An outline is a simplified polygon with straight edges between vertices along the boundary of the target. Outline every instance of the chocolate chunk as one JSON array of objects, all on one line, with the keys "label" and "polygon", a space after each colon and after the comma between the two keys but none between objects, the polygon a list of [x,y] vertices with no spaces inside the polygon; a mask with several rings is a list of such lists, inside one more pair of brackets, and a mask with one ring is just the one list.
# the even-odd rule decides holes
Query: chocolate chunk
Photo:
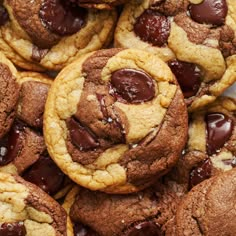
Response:
[{"label": "chocolate chunk", "polygon": [[132,69],[122,69],[115,71],[112,75],[111,79],[111,83],[112,89],[111,94],[113,93],[115,97],[116,97],[121,100],[123,99],[128,102],[131,103],[140,103],[144,102],[149,101],[155,96],[155,90],[153,80],[150,76],[142,71],[140,71]]},{"label": "chocolate chunk", "polygon": [[50,31],[58,34],[62,36],[65,35],[70,35],[75,33],[79,31],[86,23],[87,14],[87,10],[79,7],[77,6],[72,6],[68,1],[54,0],[44,0],[41,6],[39,13],[39,15],[43,22]]},{"label": "chocolate chunk", "polygon": [[22,148],[22,134],[23,130],[25,127],[23,123],[18,122],[14,124],[9,132],[0,142],[0,166],[3,166],[8,164],[14,160],[15,159]]},{"label": "chocolate chunk", "polygon": [[9,17],[8,13],[4,6],[0,3],[0,26],[2,26],[8,21]]},{"label": "chocolate chunk", "polygon": [[226,0],[204,0],[199,4],[190,4],[189,6],[189,10],[191,18],[195,21],[199,23],[204,23],[219,26],[224,24],[228,9]]},{"label": "chocolate chunk", "polygon": [[77,236],[98,236],[98,234],[90,228],[80,223],[74,223],[73,225],[74,235]]},{"label": "chocolate chunk", "polygon": [[63,173],[52,160],[49,156],[41,156],[38,161],[33,164],[29,169],[24,172],[23,177],[26,180],[37,185],[38,186],[50,195],[52,195],[56,193],[62,188],[64,180],[65,175]]},{"label": "chocolate chunk", "polygon": [[67,123],[67,124],[70,134],[71,139],[74,145],[78,147],[81,150],[90,150],[99,147],[99,143],[96,139],[94,134],[86,127],[83,127],[78,121],[73,118],[70,118]]},{"label": "chocolate chunk", "polygon": [[152,10],[148,9],[150,10],[143,11],[145,12],[139,17],[134,25],[134,31],[136,35],[140,37],[142,41],[148,42],[155,46],[159,46],[160,47],[167,43],[167,40],[169,36],[170,32],[170,22],[168,18],[166,16],[162,15],[156,11]]},{"label": "chocolate chunk", "polygon": [[198,166],[193,169],[190,173],[189,187],[190,189],[204,180],[210,178],[211,176],[212,164],[210,159],[208,158],[202,162],[199,163]]},{"label": "chocolate chunk", "polygon": [[152,236],[162,236],[163,234],[159,226],[156,224],[152,222],[143,222],[138,224],[133,227],[132,228],[127,235],[128,236],[147,236],[145,235]]},{"label": "chocolate chunk", "polygon": [[47,49],[41,49],[34,45],[33,44],[32,51],[31,59],[35,61],[35,62],[39,62],[45,57],[49,50]]},{"label": "chocolate chunk", "polygon": [[211,155],[215,154],[218,150],[224,146],[224,145],[228,140],[232,134],[233,128],[234,127],[233,120],[226,115],[221,113],[210,113],[205,116],[205,120],[207,127],[207,152],[210,156]]},{"label": "chocolate chunk", "polygon": [[25,236],[26,234],[26,230],[23,222],[13,222],[9,223],[4,223],[0,225],[0,236]]},{"label": "chocolate chunk", "polygon": [[195,64],[177,60],[171,60],[173,61],[169,61],[168,64],[175,76],[180,86],[185,98],[188,98],[195,95],[198,91],[201,84],[201,76],[200,69]]}]

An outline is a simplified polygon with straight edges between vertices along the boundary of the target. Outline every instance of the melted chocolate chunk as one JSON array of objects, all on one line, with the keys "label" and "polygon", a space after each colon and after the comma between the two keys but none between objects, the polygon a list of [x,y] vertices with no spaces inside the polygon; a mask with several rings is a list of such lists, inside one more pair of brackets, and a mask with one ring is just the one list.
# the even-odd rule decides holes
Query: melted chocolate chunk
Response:
[{"label": "melted chocolate chunk", "polygon": [[155,96],[155,89],[154,85],[153,80],[149,75],[141,71],[136,70],[132,69],[121,69],[116,71],[112,74],[111,81],[111,85],[112,89],[111,94],[113,94],[116,98],[122,100],[123,99],[128,102],[131,103],[140,103],[144,102],[149,101]]},{"label": "melted chocolate chunk", "polygon": [[127,235],[128,236],[147,236],[145,235],[152,236],[162,236],[163,234],[159,226],[156,224],[152,222],[143,222],[138,224],[133,227],[132,228]]},{"label": "melted chocolate chunk", "polygon": [[84,150],[90,150],[99,147],[99,143],[96,139],[94,134],[86,127],[82,126],[78,121],[73,118],[72,118],[68,120],[67,125],[67,126],[69,130],[71,139],[73,144],[78,147],[81,151]]},{"label": "melted chocolate chunk", "polygon": [[224,146],[224,145],[229,139],[232,134],[233,129],[234,125],[233,120],[226,115],[221,113],[210,113],[206,115],[205,120],[207,128],[207,152],[210,156],[211,155],[215,154],[218,150]]},{"label": "melted chocolate chunk", "polygon": [[205,160],[204,161],[199,163],[198,166],[193,169],[190,173],[189,187],[190,189],[204,180],[205,180],[211,177],[212,164],[210,159],[209,158]]},{"label": "melted chocolate chunk", "polygon": [[74,236],[98,236],[98,234],[90,228],[87,226],[83,225],[79,223],[75,223],[73,224]]},{"label": "melted chocolate chunk", "polygon": [[13,161],[21,150],[22,146],[22,133],[25,127],[26,126],[22,123],[18,122],[14,124],[8,134],[1,140],[0,141],[0,166],[3,166],[8,164]]},{"label": "melted chocolate chunk", "polygon": [[9,20],[9,16],[7,11],[5,7],[0,3],[0,26],[2,26]]},{"label": "melted chocolate chunk", "polygon": [[134,31],[136,35],[140,37],[142,41],[148,42],[153,45],[155,46],[159,46],[160,47],[167,43],[167,40],[169,36],[170,32],[170,23],[169,19],[165,16],[153,10],[148,10],[144,11],[142,15],[139,17],[134,25]]},{"label": "melted chocolate chunk", "polygon": [[70,35],[75,33],[79,31],[86,23],[87,14],[87,10],[71,4],[67,1],[57,0],[44,0],[41,6],[39,13],[39,15],[41,19],[47,28],[51,31],[57,34],[62,36],[66,35]]},{"label": "melted chocolate chunk", "polygon": [[189,10],[191,18],[195,21],[199,23],[204,23],[219,26],[224,24],[228,9],[226,0],[204,0],[199,4],[190,4],[189,6]]},{"label": "melted chocolate chunk", "polygon": [[4,223],[0,225],[0,236],[25,236],[26,234],[26,230],[23,222],[13,222],[15,223],[11,222],[13,223]]},{"label": "melted chocolate chunk", "polygon": [[188,98],[195,95],[198,91],[201,84],[201,74],[199,69],[196,64],[181,61],[177,60],[171,60],[173,61],[169,61],[168,64],[176,78],[180,86],[185,98]]},{"label": "melted chocolate chunk", "polygon": [[58,192],[63,186],[64,179],[65,175],[63,173],[56,165],[49,156],[41,156],[37,162],[32,165],[29,169],[24,172],[23,177],[26,180],[37,185],[38,186],[50,195],[52,195]]}]

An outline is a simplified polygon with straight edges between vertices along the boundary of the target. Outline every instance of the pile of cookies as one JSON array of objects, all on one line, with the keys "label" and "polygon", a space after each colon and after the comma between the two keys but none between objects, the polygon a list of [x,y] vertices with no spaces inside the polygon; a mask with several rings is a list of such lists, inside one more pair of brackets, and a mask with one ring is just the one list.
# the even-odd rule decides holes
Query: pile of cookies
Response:
[{"label": "pile of cookies", "polygon": [[144,236],[169,235],[173,236],[204,235],[220,236],[236,234],[235,218],[236,214],[236,149],[236,98],[222,96],[224,91],[236,82],[236,6],[234,0],[46,0],[2,0],[0,4],[0,203],[0,236],[46,235],[51,236]]}]

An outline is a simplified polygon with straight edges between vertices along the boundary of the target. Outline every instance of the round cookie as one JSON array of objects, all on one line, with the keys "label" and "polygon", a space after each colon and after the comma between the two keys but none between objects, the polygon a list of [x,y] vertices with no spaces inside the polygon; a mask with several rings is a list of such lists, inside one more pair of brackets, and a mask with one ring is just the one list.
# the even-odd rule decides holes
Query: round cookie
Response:
[{"label": "round cookie", "polygon": [[151,236],[162,235],[175,235],[175,213],[177,207],[185,193],[185,186],[176,184],[175,182],[169,181],[165,181],[165,184],[157,183],[150,188],[140,192],[131,194],[121,195],[108,194],[96,191],[92,191],[81,188],[74,188],[67,196],[63,205],[65,208],[70,218],[68,226],[68,232],[74,232],[70,235],[80,235],[83,231],[85,235],[96,235],[103,236],[120,235],[124,236],[139,235],[147,235]]},{"label": "round cookie", "polygon": [[17,176],[13,176],[5,173],[0,173],[0,203],[1,207],[0,212],[0,235],[18,235],[22,236],[27,235],[37,236],[43,234],[50,236],[66,236],[66,213],[62,207],[54,200],[50,197],[38,187],[28,182],[24,181],[21,177]]},{"label": "round cookie", "polygon": [[172,166],[176,163],[185,144],[187,131],[187,113],[182,94],[173,75],[167,65],[159,58],[147,52],[134,49],[107,49],[91,53],[81,58],[61,71],[55,80],[50,90],[46,104],[44,120],[44,134],[49,153],[59,167],[77,183],[92,190],[101,190],[109,192],[133,192],[144,188],[161,176],[169,171]]},{"label": "round cookie", "polygon": [[7,54],[13,58],[12,53],[17,55],[14,61],[17,65],[27,69],[36,70],[38,65],[40,71],[43,67],[50,70],[59,70],[83,54],[105,47],[110,42],[112,35],[114,26],[116,19],[116,15],[115,11],[106,11],[86,10],[66,1],[36,0],[38,1],[19,1],[5,0],[3,6],[7,9],[9,16],[9,20],[3,24],[0,28],[2,38],[0,46]]},{"label": "round cookie", "polygon": [[[213,101],[231,85],[236,81],[235,71],[236,69],[236,21],[235,17],[236,11],[234,0],[221,0],[216,3],[211,0],[200,0],[196,1],[190,0],[168,0],[164,1],[142,0],[141,3],[135,0],[127,3],[118,23],[115,34],[115,45],[122,47],[135,47],[146,50],[159,55],[169,64],[179,83],[184,94],[189,111],[195,110]],[[171,51],[173,56],[169,53],[165,50]]]},{"label": "round cookie", "polygon": [[1,83],[0,90],[0,138],[2,138],[9,130],[14,120],[16,111],[16,107],[19,95],[19,87],[16,81],[17,72],[13,64],[0,52],[0,85]]},{"label": "round cookie", "polygon": [[126,0],[70,0],[70,2],[75,3],[77,3],[79,6],[87,8],[106,9],[111,9],[118,5],[120,5],[126,2],[129,2]]},{"label": "round cookie", "polygon": [[57,198],[64,194],[64,193],[70,184],[68,180],[62,172],[51,159],[46,150],[42,130],[44,108],[48,91],[53,81],[45,75],[33,72],[18,72],[17,81],[20,87],[19,98],[18,100],[16,118],[10,130],[0,141],[0,172],[6,172],[20,175],[27,180],[39,186],[47,193],[56,197]]},{"label": "round cookie", "polygon": [[187,236],[192,235],[196,236],[201,235],[217,236],[228,235],[232,235],[232,236],[236,234],[235,219],[236,211],[235,207],[236,203],[236,169],[233,169],[220,175],[204,181],[198,185],[193,188],[186,196],[182,201],[177,209],[176,220],[177,228],[175,236]]},{"label": "round cookie", "polygon": [[189,126],[189,138],[183,155],[179,160],[177,167],[177,177],[178,181],[189,183],[190,188],[204,180],[220,173],[236,167],[236,100],[228,97],[219,97],[215,102],[202,109],[191,114]]}]

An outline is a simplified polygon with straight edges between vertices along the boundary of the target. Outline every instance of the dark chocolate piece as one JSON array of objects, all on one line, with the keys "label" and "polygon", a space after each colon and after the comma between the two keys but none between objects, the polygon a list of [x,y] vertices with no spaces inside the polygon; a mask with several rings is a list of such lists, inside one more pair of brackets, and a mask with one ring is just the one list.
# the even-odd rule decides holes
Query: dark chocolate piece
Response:
[{"label": "dark chocolate piece", "polygon": [[126,101],[130,103],[140,103],[144,102],[149,101],[155,96],[155,89],[154,85],[153,80],[150,76],[142,71],[140,71],[132,69],[121,69],[114,72],[111,77],[111,83],[112,89],[114,92],[115,97],[124,99]]},{"label": "dark chocolate piece", "polygon": [[87,127],[83,127],[78,121],[71,117],[67,123],[67,124],[70,134],[71,139],[74,145],[78,147],[81,150],[90,150],[99,147],[99,143],[96,139],[94,135]]},{"label": "dark chocolate piece", "polygon": [[68,1],[54,0],[44,0],[42,3],[39,13],[39,15],[43,22],[49,30],[62,36],[66,35],[70,35],[75,33],[79,31],[86,23],[87,14],[87,10],[76,6],[72,6]]},{"label": "dark chocolate piece", "polygon": [[224,146],[224,145],[229,139],[232,134],[234,125],[233,120],[226,115],[221,113],[210,113],[206,115],[205,119],[207,127],[207,152],[210,156],[211,155],[215,154],[218,150]]},{"label": "dark chocolate piece", "polygon": [[185,98],[188,98],[197,94],[201,84],[201,76],[200,69],[195,64],[181,61],[177,60],[173,60],[168,62],[168,64],[176,78],[180,86]]},{"label": "dark chocolate piece", "polygon": [[8,164],[14,160],[16,158],[22,147],[22,134],[23,130],[25,127],[23,123],[18,122],[14,124],[9,132],[0,142],[0,166],[3,166]]},{"label": "dark chocolate piece", "polygon": [[26,230],[23,222],[13,222],[9,223],[6,223],[0,224],[0,236],[25,236],[26,234]]},{"label": "dark chocolate piece", "polygon": [[41,156],[38,161],[33,164],[29,169],[24,172],[23,177],[24,179],[37,185],[38,186],[50,195],[56,194],[63,186],[63,184],[65,176],[63,173],[52,160],[49,156]]},{"label": "dark chocolate piece", "polygon": [[162,15],[156,11],[152,10],[148,10],[144,11],[142,15],[139,17],[134,25],[134,31],[136,35],[140,37],[142,41],[148,42],[155,46],[159,46],[160,47],[167,43],[167,40],[169,36],[170,32],[170,22],[169,20],[166,16]]},{"label": "dark chocolate piece", "polygon": [[190,4],[189,6],[189,10],[191,18],[195,21],[199,23],[211,24],[214,25],[219,26],[224,24],[228,9],[226,0],[204,0],[199,4]]},{"label": "dark chocolate piece", "polygon": [[189,187],[190,189],[204,180],[209,178],[211,177],[212,163],[210,159],[208,157],[207,159],[199,163],[198,166],[193,169],[190,173]]}]

